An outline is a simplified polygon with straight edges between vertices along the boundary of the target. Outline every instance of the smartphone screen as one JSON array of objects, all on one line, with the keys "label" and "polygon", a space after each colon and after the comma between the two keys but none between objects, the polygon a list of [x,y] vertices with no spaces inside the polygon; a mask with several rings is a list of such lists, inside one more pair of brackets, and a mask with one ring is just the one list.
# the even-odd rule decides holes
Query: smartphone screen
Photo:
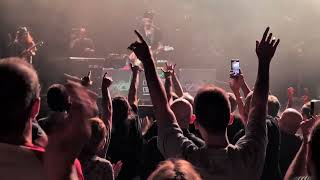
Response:
[{"label": "smartphone screen", "polygon": [[231,59],[231,76],[234,77],[239,75],[240,73],[240,63],[239,59]]},{"label": "smartphone screen", "polygon": [[311,113],[309,113],[313,116],[318,115],[320,115],[320,100],[311,100]]}]

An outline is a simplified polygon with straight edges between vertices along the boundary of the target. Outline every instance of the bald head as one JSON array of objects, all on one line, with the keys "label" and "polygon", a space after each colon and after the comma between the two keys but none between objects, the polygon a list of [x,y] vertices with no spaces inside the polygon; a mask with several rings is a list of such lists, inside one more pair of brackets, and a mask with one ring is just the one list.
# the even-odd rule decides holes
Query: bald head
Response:
[{"label": "bald head", "polygon": [[178,99],[177,99],[171,104],[171,108],[175,115],[179,125],[181,129],[188,129],[189,127],[189,123],[191,119],[193,113],[193,109],[191,105],[187,100],[180,98]]},{"label": "bald head", "polygon": [[287,108],[282,114],[280,119],[279,120],[279,125],[280,129],[286,132],[291,134],[295,134],[296,132],[299,128],[300,124],[303,119],[301,113],[294,109],[290,108]]}]

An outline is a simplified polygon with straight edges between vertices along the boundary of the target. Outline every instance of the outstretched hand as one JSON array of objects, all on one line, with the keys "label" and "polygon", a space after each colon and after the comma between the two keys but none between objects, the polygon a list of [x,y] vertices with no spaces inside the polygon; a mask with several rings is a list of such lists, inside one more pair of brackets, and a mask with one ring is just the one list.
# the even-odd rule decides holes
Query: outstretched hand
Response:
[{"label": "outstretched hand", "polygon": [[87,76],[85,76],[80,80],[82,81],[81,84],[86,87],[88,87],[92,85],[93,83],[93,81],[91,79],[91,71],[89,71]]},{"label": "outstretched hand", "polygon": [[303,137],[304,140],[307,141],[308,141],[308,139],[310,135],[312,128],[314,125],[319,119],[319,117],[317,116],[313,116],[312,118],[308,119],[306,119],[300,123],[300,127],[302,131]]},{"label": "outstretched hand", "polygon": [[141,72],[144,70],[138,65],[130,63],[130,67],[133,73]]},{"label": "outstretched hand", "polygon": [[168,64],[166,61],[165,66],[166,64],[165,68],[161,68],[161,69],[163,72],[166,78],[167,77],[172,75],[176,72],[175,71],[176,64]]},{"label": "outstretched hand", "polygon": [[232,91],[235,92],[239,92],[241,87],[244,83],[244,78],[242,74],[239,74],[239,75],[233,78],[232,77],[229,83],[229,85]]},{"label": "outstretched hand", "polygon": [[137,41],[131,44],[128,48],[128,49],[133,51],[137,57],[138,59],[142,61],[142,63],[146,63],[148,61],[152,60],[152,55],[148,45],[141,35],[136,29],[134,32],[138,37],[140,41],[140,42]]},{"label": "outstretched hand", "polygon": [[260,42],[258,41],[256,41],[256,53],[260,62],[263,63],[270,63],[272,58],[274,55],[278,45],[279,45],[280,41],[280,39],[277,39],[276,41],[275,37],[272,37],[272,33],[269,33],[269,27],[267,27]]},{"label": "outstretched hand", "polygon": [[106,72],[103,77],[102,84],[102,88],[101,86],[102,92],[102,94],[106,94],[108,89],[111,85],[113,83],[113,79],[109,76],[108,77],[108,73]]}]

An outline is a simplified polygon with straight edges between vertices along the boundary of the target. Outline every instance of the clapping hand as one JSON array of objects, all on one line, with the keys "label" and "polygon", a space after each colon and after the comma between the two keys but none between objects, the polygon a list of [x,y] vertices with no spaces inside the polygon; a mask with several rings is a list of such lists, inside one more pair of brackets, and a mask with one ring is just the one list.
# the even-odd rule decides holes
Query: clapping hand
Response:
[{"label": "clapping hand", "polygon": [[140,42],[137,41],[131,44],[128,48],[128,49],[133,51],[139,60],[141,60],[143,64],[151,60],[152,60],[152,55],[148,45],[141,35],[136,29],[134,32],[138,37],[140,41]]},{"label": "clapping hand", "polygon": [[280,41],[280,39],[278,39],[276,40],[273,36],[272,38],[272,33],[269,34],[269,29],[271,28],[267,27],[260,42],[258,41],[256,41],[256,53],[260,62],[263,63],[270,63],[272,58],[274,55],[278,45],[279,45]]}]

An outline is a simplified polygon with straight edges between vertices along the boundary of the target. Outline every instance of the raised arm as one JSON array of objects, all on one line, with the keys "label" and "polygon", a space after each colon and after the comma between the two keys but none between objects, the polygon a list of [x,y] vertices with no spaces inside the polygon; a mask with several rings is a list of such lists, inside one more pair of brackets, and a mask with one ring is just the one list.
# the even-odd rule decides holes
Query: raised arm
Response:
[{"label": "raised arm", "polygon": [[106,126],[109,132],[110,131],[111,133],[112,123],[112,103],[111,96],[109,91],[109,87],[110,87],[113,81],[112,78],[107,75],[107,73],[105,73],[103,77],[101,89],[102,91],[102,99],[101,103],[102,109],[101,111],[102,119]]},{"label": "raised arm", "polygon": [[256,53],[258,57],[258,70],[256,82],[254,88],[249,115],[249,121],[253,120],[255,121],[262,122],[260,123],[265,124],[266,116],[267,115],[266,110],[269,88],[269,74],[270,64],[273,57],[275,53],[277,47],[280,41],[278,38],[278,40],[272,39],[272,33],[269,34],[269,26],[265,31],[262,38],[260,42],[256,40]]},{"label": "raised arm", "polygon": [[166,122],[164,121],[176,122],[176,119],[174,115],[169,106],[166,95],[165,90],[156,72],[156,68],[151,54],[149,48],[147,44],[142,37],[136,30],[135,32],[136,34],[139,38],[140,42],[135,41],[137,42],[132,43],[129,47],[129,49],[133,51],[136,55],[142,62],[144,67],[145,75],[149,90],[153,106],[154,106],[155,112],[156,117],[158,126],[162,123]]},{"label": "raised arm", "polygon": [[286,110],[288,108],[292,108],[293,107],[293,103],[294,89],[293,87],[289,87],[287,90],[288,98],[288,102],[287,103]]},{"label": "raised arm", "polygon": [[173,89],[173,76],[172,78],[174,71],[174,69],[176,65],[171,65],[167,63],[166,62],[166,67],[164,70],[162,67],[163,74],[164,72],[165,80],[165,87],[167,98],[169,103],[173,101],[172,97]]},{"label": "raised arm", "polygon": [[137,107],[138,105],[138,98],[137,91],[139,84],[139,80],[140,72],[143,70],[137,65],[133,65],[131,64],[132,75],[131,82],[128,95],[128,101],[131,106],[133,105]]},{"label": "raised arm", "polygon": [[236,144],[240,150],[242,158],[251,166],[256,168],[257,173],[254,174],[258,177],[253,178],[255,179],[259,179],[262,172],[267,144],[267,132],[266,125],[267,107],[267,103],[269,88],[269,70],[272,57],[273,57],[280,40],[271,39],[273,34],[268,34],[269,28],[267,28],[263,35],[262,40],[256,42],[256,53],[258,57],[258,67],[257,78],[255,84],[251,101],[247,124],[244,138],[241,138]]},{"label": "raised arm", "polygon": [[247,96],[251,91],[251,90],[247,84],[243,75],[244,74],[239,75],[241,76],[241,90],[243,91],[244,97],[245,99]]},{"label": "raised arm", "polygon": [[246,119],[245,117],[244,119],[244,106],[243,102],[241,98],[240,92],[241,82],[241,77],[239,76],[232,78],[230,82],[229,83],[230,87],[234,94],[235,95],[238,108],[240,116],[241,116],[241,120],[242,120],[244,125],[246,125],[247,124]]},{"label": "raised arm", "polygon": [[173,82],[174,90],[178,97],[182,97],[184,94],[184,92],[181,84],[179,80],[175,71],[174,70],[172,77]]},{"label": "raised arm", "polygon": [[197,148],[190,140],[183,136],[183,133],[180,128],[177,122],[174,114],[170,108],[166,95],[164,87],[159,78],[156,72],[156,68],[147,44],[139,33],[135,31],[141,42],[136,42],[130,45],[129,49],[133,50],[136,55],[142,62],[144,66],[145,74],[151,98],[155,112],[156,120],[157,118],[158,136],[158,147],[160,151],[165,158],[185,157],[184,151],[185,153],[189,148],[193,149]]}]

